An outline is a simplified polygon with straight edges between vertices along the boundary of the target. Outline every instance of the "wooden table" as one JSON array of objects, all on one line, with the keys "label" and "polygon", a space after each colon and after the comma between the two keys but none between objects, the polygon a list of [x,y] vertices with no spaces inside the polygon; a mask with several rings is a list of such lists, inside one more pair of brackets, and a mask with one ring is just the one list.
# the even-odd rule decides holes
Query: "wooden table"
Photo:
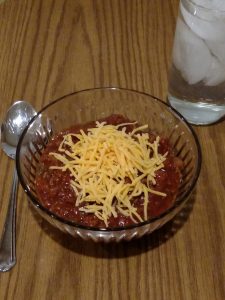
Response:
[{"label": "wooden table", "polygon": [[[201,174],[194,194],[185,208],[174,220],[156,232],[139,240],[119,244],[103,245],[72,238],[49,226],[35,217],[30,209],[24,192],[20,186],[18,197],[17,224],[17,265],[9,272],[0,274],[0,299],[48,299],[97,299],[113,299],[206,300],[225,299],[225,154],[224,121],[212,126],[194,127],[202,145],[203,161]],[[8,108],[15,100],[26,99],[38,110],[56,98],[74,91],[93,87],[114,86],[134,89],[152,94],[166,101],[167,89],[167,77],[179,0],[41,0],[5,0],[0,6],[0,120],[2,120]],[[14,163],[0,150],[0,232],[2,232],[8,201]]]}]

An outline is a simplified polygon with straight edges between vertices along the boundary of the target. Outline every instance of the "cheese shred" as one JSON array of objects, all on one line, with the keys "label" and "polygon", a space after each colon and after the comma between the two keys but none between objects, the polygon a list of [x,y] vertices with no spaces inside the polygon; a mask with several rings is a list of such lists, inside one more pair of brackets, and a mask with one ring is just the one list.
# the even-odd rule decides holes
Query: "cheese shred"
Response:
[{"label": "cheese shred", "polygon": [[[153,143],[150,142],[148,133],[142,131],[148,129],[147,125],[137,127],[130,133],[126,133],[126,126],[137,124],[135,123],[127,123],[116,125],[108,125],[104,122],[96,122],[96,127],[88,129],[86,133],[82,130],[77,134],[71,133],[64,135],[63,139],[57,151],[49,153],[60,162],[60,166],[51,166],[50,169],[58,169],[70,172],[71,180],[70,184],[76,196],[76,201],[75,205],[79,206],[79,210],[88,213],[92,213],[101,220],[108,226],[109,217],[117,217],[118,213],[131,218],[135,223],[149,219],[148,212],[149,193],[155,194],[161,196],[166,196],[166,194],[152,188],[155,184],[156,171],[164,167],[164,162],[168,153],[161,155],[158,151],[160,139],[158,135]],[[139,214],[137,209],[133,204],[135,196],[143,198],[143,217]]]}]

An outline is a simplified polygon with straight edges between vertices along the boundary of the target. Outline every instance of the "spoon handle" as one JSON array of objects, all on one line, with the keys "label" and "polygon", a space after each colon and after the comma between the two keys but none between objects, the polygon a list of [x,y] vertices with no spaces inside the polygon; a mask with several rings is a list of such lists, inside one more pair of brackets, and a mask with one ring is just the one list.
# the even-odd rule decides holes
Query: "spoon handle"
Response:
[{"label": "spoon handle", "polygon": [[15,246],[16,230],[16,203],[18,184],[18,178],[17,173],[15,168],[14,172],[13,179],[10,196],[8,209],[6,218],[3,231],[2,238],[0,244],[0,272],[4,272],[10,270],[16,263],[16,250]]}]

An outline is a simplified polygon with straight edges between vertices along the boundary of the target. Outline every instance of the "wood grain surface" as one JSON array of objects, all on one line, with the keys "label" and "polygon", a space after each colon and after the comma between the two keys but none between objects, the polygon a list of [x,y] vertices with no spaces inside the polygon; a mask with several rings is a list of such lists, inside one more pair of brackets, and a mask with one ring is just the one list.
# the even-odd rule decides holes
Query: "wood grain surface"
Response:
[{"label": "wood grain surface", "polygon": [[[79,299],[114,300],[118,299],[197,300],[225,300],[225,150],[224,121],[212,126],[194,127],[202,147],[203,158],[202,169],[196,190],[185,208],[173,221],[154,233],[139,240],[117,244],[105,245],[82,241],[68,236],[51,227],[32,212],[28,204],[27,197],[20,186],[18,196],[17,225],[17,265],[9,272],[0,274],[0,299],[35,299]],[[15,100],[26,99],[38,110],[51,101],[63,95],[86,88],[105,86],[116,86],[134,89],[152,94],[166,101],[167,89],[167,77],[170,60],[178,6],[178,0],[12,0],[4,0],[0,5],[0,121],[2,121],[8,108]],[[14,163],[0,150],[0,232],[2,232],[8,202]]]}]

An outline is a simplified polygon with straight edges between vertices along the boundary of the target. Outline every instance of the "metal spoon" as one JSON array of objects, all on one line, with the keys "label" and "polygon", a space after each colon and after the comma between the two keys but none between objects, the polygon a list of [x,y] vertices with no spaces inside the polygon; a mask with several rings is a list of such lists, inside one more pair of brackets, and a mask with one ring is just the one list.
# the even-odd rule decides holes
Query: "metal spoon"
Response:
[{"label": "metal spoon", "polygon": [[[10,158],[15,159],[16,152],[16,148],[20,137],[24,129],[31,119],[36,113],[32,106],[28,103],[24,101],[17,101],[10,107],[8,111],[4,122],[1,127],[1,146],[3,150]],[[15,243],[16,231],[16,201],[18,182],[18,178],[17,173],[15,168],[14,170],[13,181],[11,190],[8,209],[1,240],[0,245],[0,272],[4,272],[9,270],[15,265],[16,261],[16,247]]]}]

